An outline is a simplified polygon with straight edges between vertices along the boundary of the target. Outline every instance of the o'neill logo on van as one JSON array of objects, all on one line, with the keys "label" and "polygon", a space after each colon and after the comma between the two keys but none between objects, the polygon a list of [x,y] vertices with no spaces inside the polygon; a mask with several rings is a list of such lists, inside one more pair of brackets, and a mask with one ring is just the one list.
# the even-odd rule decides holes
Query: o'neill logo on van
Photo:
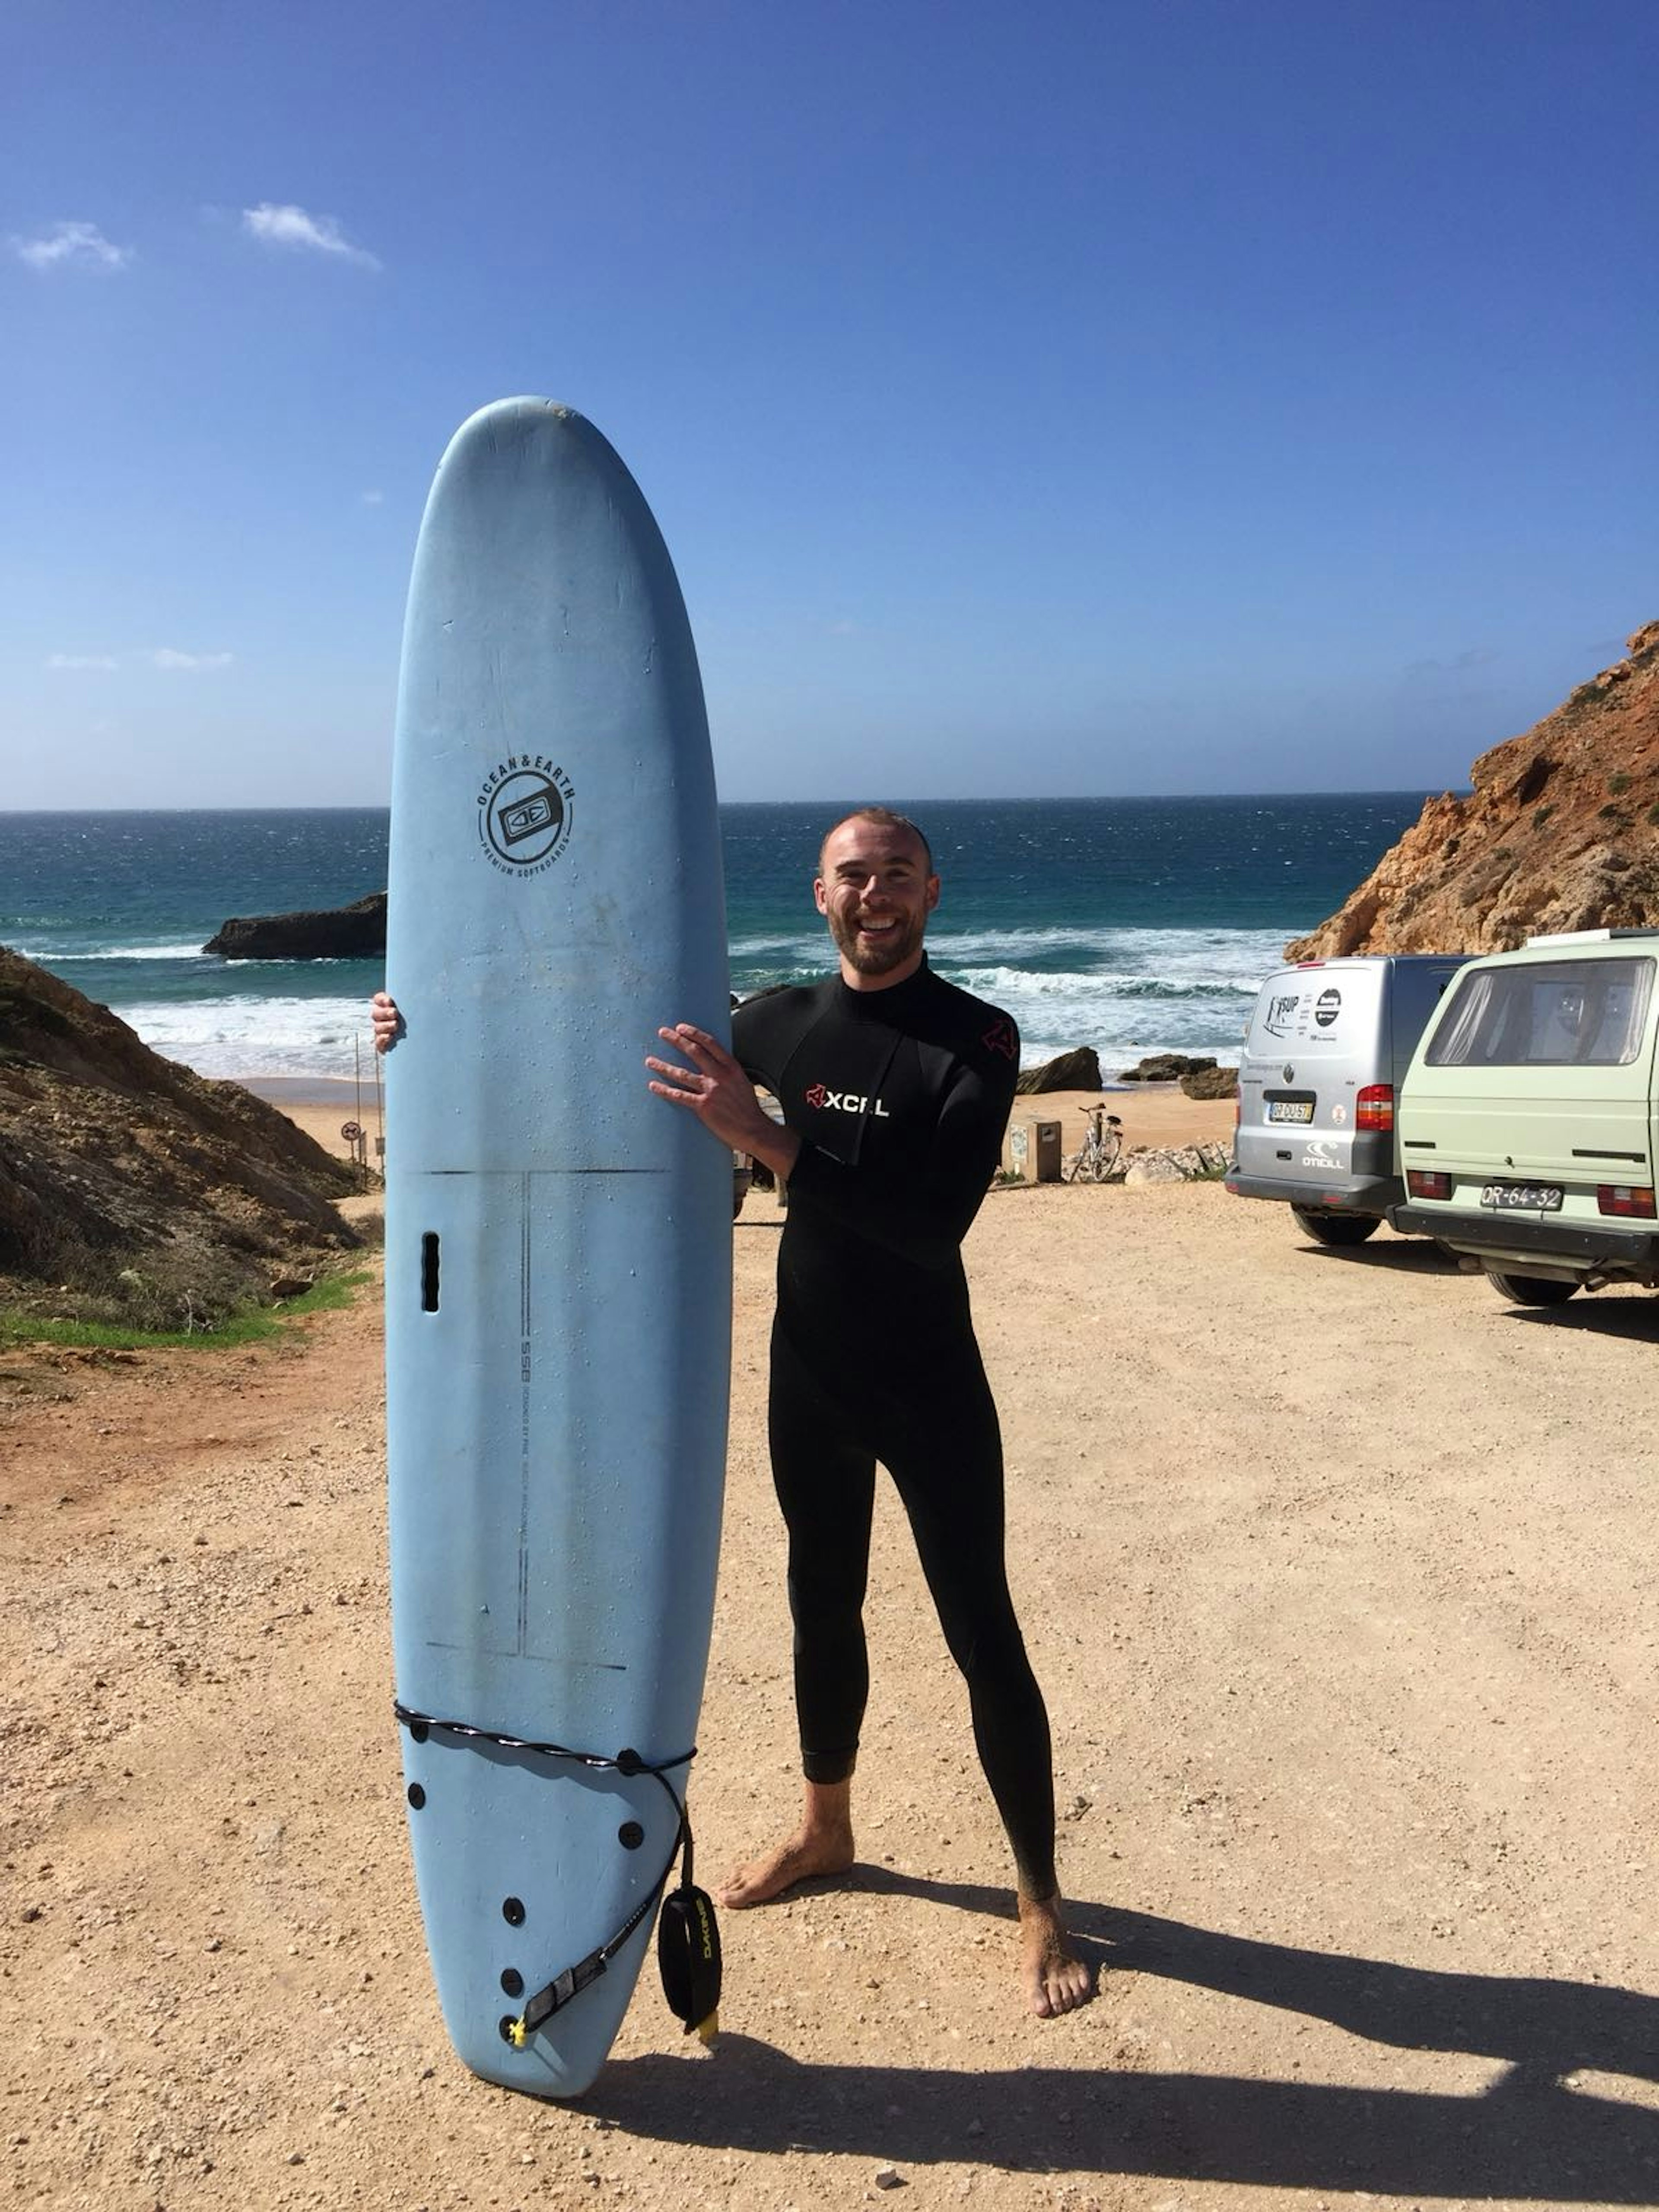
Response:
[{"label": "o'neill logo on van", "polygon": [[1340,1012],[1341,999],[1340,991],[1332,986],[1322,993],[1316,1003],[1314,1018],[1316,1024],[1327,1029],[1334,1022]]},{"label": "o'neill logo on van", "polygon": [[811,1106],[820,1110],[834,1110],[856,1114],[868,1112],[875,1118],[891,1118],[879,1098],[872,1099],[863,1095],[835,1092],[821,1084],[815,1084],[805,1092],[805,1102]]}]

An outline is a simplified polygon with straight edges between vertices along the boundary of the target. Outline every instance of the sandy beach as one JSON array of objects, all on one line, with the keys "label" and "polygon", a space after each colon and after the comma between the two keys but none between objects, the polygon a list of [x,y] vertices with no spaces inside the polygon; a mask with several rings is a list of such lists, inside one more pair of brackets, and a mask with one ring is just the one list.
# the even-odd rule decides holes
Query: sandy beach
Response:
[{"label": "sandy beach", "polygon": [[[968,1240],[975,1308],[1007,1438],[1011,1573],[1054,1726],[1063,1876],[1101,1990],[1080,2014],[1043,2024],[1016,2008],[1006,1856],[901,1516],[881,1497],[869,1612],[875,1685],[860,1783],[860,1863],[848,1882],[723,1922],[723,2034],[708,2054],[681,2037],[647,1968],[609,2067],[579,2106],[542,2106],[478,2082],[451,2057],[433,1999],[409,1867],[392,1698],[385,1563],[378,1292],[255,1351],[132,1355],[0,1353],[0,1547],[5,1584],[0,2014],[9,2201],[58,2208],[726,2206],[769,2212],[876,2203],[1142,2209],[1659,2203],[1659,1982],[1653,1943],[1656,1449],[1647,1406],[1659,1300],[1609,1291],[1545,1317],[1511,1310],[1426,1246],[1383,1235],[1358,1254],[1306,1248],[1282,1211],[1201,1185],[995,1192]],[[737,1224],[732,1444],[720,1601],[692,1802],[706,1877],[780,1829],[797,1798],[781,1540],[763,1449],[765,1345],[780,1212],[757,1193]],[[1232,1111],[1161,1092],[1120,1103],[1132,1144],[1226,1134]],[[337,1152],[351,1101],[284,1103]]]},{"label": "sandy beach", "polygon": [[[1115,1086],[1108,1091],[1060,1091],[1017,1099],[1012,1118],[1059,1120],[1065,1151],[1075,1150],[1084,1130],[1082,1110],[1106,1097],[1109,1109],[1123,1121],[1126,1147],[1182,1146],[1209,1140],[1229,1142],[1235,1121],[1232,1101],[1189,1101],[1175,1084]],[[349,1145],[341,1133],[345,1124],[355,1122],[367,1133],[371,1164],[378,1158],[374,1140],[383,1132],[380,1103],[372,1083],[331,1082],[325,1079],[264,1078],[246,1085],[274,1104],[337,1157],[349,1158]]]}]

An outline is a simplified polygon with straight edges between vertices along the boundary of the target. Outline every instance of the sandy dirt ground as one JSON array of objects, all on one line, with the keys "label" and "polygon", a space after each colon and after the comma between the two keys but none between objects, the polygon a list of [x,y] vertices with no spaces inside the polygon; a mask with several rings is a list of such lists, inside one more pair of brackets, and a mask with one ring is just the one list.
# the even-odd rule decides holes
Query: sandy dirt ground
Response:
[{"label": "sandy dirt ground", "polygon": [[[1352,1254],[1307,1248],[1281,1210],[1194,1186],[998,1191],[969,1238],[976,1309],[1008,1443],[1011,1571],[1054,1724],[1063,1875],[1100,1994],[1063,2021],[1029,2020],[1014,2002],[1009,1871],[951,1673],[891,1493],[880,1504],[870,1613],[874,1687],[860,1783],[860,1863],[847,1882],[721,1923],[728,1956],[721,2036],[710,2053],[682,2038],[647,1967],[610,2065],[580,2105],[543,2106],[470,2077],[451,2056],[432,1996],[407,1856],[386,1623],[378,1299],[313,1320],[272,1349],[119,1358],[0,1353],[0,1548],[4,1581],[0,1949],[1,2203],[118,2208],[705,2206],[803,2212],[882,2201],[1063,2209],[1659,2203],[1659,1977],[1654,1936],[1656,1607],[1652,1389],[1659,1298],[1606,1292],[1546,1316],[1511,1310],[1426,1246],[1382,1236]],[[737,1325],[727,1536],[693,1803],[706,1875],[781,1830],[797,1801],[780,1534],[761,1446],[765,1335],[780,1213],[755,1194],[736,1229]]]}]

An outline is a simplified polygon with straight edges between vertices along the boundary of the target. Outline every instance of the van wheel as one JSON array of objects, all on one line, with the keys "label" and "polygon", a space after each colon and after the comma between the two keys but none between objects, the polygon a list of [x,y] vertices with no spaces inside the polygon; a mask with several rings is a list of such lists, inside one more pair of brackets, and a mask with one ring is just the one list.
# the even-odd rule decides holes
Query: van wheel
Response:
[{"label": "van wheel", "polygon": [[1504,1273],[1487,1268],[1488,1281],[1501,1297],[1512,1304],[1539,1306],[1552,1306],[1565,1303],[1579,1286],[1576,1282]]},{"label": "van wheel", "polygon": [[1307,1236],[1323,1244],[1334,1247],[1358,1245],[1369,1239],[1381,1224],[1377,1216],[1306,1210],[1291,1206],[1292,1218]]}]

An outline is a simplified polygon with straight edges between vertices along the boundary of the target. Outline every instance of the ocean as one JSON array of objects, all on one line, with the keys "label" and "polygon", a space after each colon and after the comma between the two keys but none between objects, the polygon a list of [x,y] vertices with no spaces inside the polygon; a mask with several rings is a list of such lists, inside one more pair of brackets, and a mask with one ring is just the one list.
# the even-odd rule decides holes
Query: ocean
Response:
[{"label": "ocean", "polygon": [[[1108,1076],[1152,1050],[1236,1058],[1252,995],[1287,940],[1335,909],[1420,811],[1424,793],[1069,800],[899,802],[932,840],[944,890],[927,940],[937,969],[1015,1016],[1029,1066],[1071,1046],[1094,1044]],[[343,905],[385,887],[387,818],[385,809],[169,812],[0,813],[0,940],[113,1009],[154,1048],[211,1077],[351,1078],[371,1068],[366,1000],[383,980],[380,962],[232,963],[199,949],[227,918]],[[818,836],[845,807],[826,802],[729,804],[720,809],[733,989],[819,975],[832,963],[810,892]]]}]

